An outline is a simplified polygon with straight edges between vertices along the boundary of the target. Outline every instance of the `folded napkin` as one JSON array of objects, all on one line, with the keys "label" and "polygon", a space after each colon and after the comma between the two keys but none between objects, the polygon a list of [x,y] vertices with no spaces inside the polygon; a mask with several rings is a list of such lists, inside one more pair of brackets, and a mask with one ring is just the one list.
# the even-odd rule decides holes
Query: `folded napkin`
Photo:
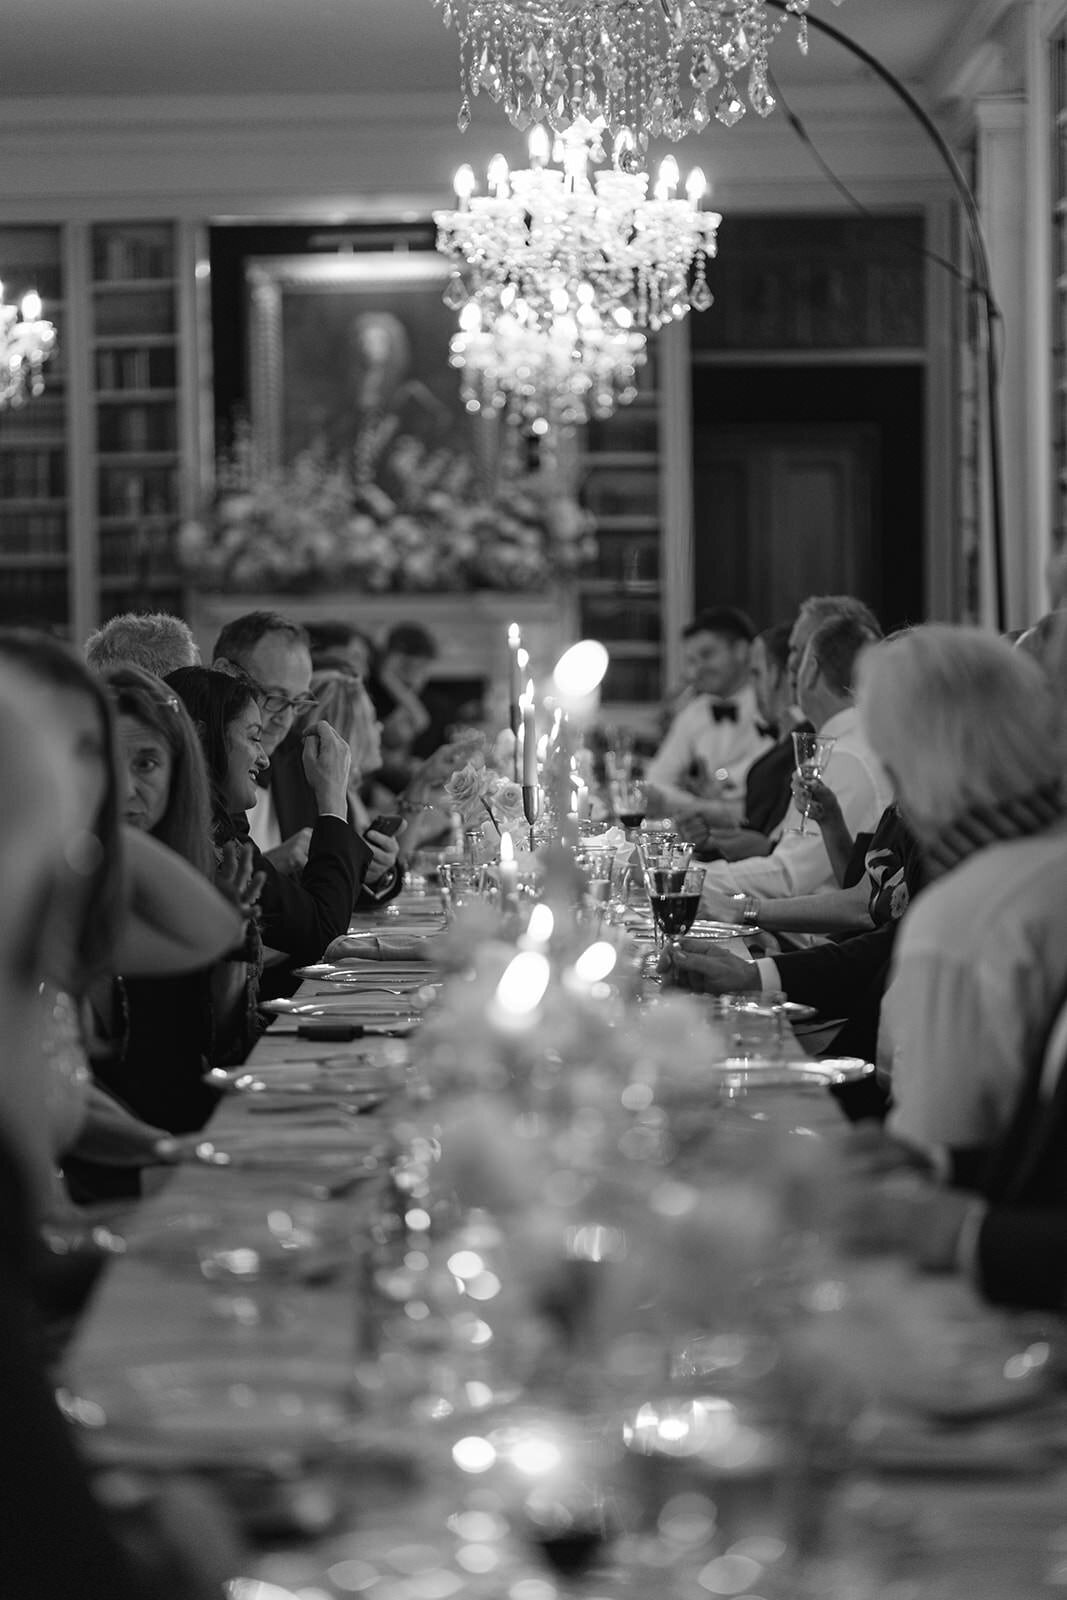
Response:
[{"label": "folded napkin", "polygon": [[394,934],[370,935],[341,935],[328,946],[324,957],[325,961],[337,961],[354,958],[375,961],[395,960],[410,961],[430,961],[433,950],[424,936],[410,936]]}]

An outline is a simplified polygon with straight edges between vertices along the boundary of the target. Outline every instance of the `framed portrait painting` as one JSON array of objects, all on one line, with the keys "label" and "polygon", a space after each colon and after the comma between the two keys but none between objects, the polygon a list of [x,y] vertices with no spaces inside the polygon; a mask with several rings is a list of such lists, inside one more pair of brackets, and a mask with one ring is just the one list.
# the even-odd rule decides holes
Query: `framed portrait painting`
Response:
[{"label": "framed portrait painting", "polygon": [[449,268],[435,252],[400,250],[254,258],[245,265],[250,314],[251,418],[257,442],[268,466],[288,465],[307,448],[323,448],[331,458],[349,455],[386,423],[390,432],[413,435],[428,449],[447,448],[469,453],[475,446],[471,419],[461,401],[458,372],[449,365],[449,341],[456,328],[455,314],[441,300]]}]

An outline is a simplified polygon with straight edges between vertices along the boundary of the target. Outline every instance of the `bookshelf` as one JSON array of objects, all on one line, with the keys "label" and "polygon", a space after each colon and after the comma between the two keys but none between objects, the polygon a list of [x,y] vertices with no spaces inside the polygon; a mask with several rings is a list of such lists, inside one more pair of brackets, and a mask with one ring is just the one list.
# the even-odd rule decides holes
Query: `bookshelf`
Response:
[{"label": "bookshelf", "polygon": [[93,224],[89,236],[91,381],[92,389],[98,611],[101,619],[127,609],[181,609],[182,583],[175,556],[176,537],[181,518],[180,359],[180,314],[177,229],[170,222],[104,223]]},{"label": "bookshelf", "polygon": [[71,623],[71,546],[69,510],[68,393],[65,347],[66,311],[62,229],[58,226],[0,226],[0,273],[8,300],[18,301],[28,290],[35,290],[42,298],[42,316],[57,326],[57,346],[45,368],[45,392],[22,405],[0,409],[0,625],[35,625],[66,633]]}]

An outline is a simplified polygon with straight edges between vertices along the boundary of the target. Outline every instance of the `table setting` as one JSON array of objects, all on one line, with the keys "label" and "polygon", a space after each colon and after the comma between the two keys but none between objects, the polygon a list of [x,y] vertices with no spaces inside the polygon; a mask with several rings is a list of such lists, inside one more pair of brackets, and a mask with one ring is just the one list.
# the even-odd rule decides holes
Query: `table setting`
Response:
[{"label": "table setting", "polygon": [[980,1305],[963,1279],[926,1277],[886,1254],[849,1255],[840,1244],[837,1108],[827,1089],[870,1074],[870,1062],[808,1057],[792,1031],[803,1011],[775,995],[710,998],[662,987],[639,934],[686,931],[656,903],[682,896],[685,926],[749,953],[736,927],[702,927],[689,850],[657,829],[591,850],[569,805],[574,741],[562,717],[546,765],[537,894],[520,894],[516,859],[500,839],[495,863],[445,860],[396,906],[354,918],[349,932],[301,972],[297,994],[262,1008],[270,1024],[243,1066],[210,1074],[220,1104],[163,1189],[119,1233],[120,1247],[70,1351],[59,1400],[94,1470],[154,1481],[189,1471],[211,1484],[245,1542],[228,1600],[442,1600],[461,1593],[513,1600],[707,1600],[1039,1600],[1067,1582],[1067,1357],[1056,1319],[1005,1316]]}]

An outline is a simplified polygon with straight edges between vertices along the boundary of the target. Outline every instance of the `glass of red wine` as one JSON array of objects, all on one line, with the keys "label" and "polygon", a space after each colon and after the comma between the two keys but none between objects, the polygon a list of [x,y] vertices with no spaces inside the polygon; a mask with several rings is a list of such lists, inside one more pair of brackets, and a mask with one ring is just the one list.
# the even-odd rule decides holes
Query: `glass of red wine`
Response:
[{"label": "glass of red wine", "polygon": [[633,837],[641,827],[647,813],[647,784],[643,779],[631,778],[617,781],[613,789],[613,806],[617,820],[629,837]]},{"label": "glass of red wine", "polygon": [[688,932],[698,914],[704,877],[704,868],[690,866],[684,856],[674,863],[661,857],[657,865],[654,860],[644,868],[644,881],[652,912],[658,958],[665,947]]}]

